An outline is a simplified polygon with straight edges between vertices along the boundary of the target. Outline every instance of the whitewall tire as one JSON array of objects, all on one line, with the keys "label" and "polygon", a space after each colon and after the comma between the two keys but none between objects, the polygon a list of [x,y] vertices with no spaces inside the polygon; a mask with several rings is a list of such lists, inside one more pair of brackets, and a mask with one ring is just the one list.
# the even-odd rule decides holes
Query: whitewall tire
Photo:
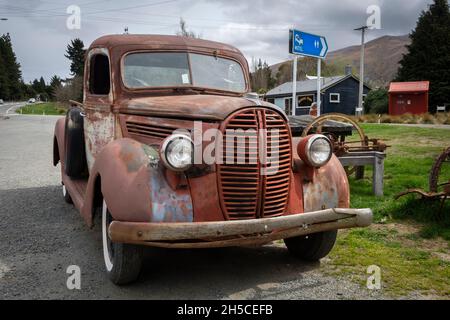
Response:
[{"label": "whitewall tire", "polygon": [[69,204],[73,204],[72,198],[71,197],[64,184],[62,184],[62,191],[65,202]]},{"label": "whitewall tire", "polygon": [[142,268],[143,252],[143,248],[140,246],[112,242],[108,234],[108,228],[113,219],[109,211],[105,201],[103,201],[102,212],[102,242],[104,262],[106,271],[111,281],[117,285],[124,285],[135,281],[138,277]]}]

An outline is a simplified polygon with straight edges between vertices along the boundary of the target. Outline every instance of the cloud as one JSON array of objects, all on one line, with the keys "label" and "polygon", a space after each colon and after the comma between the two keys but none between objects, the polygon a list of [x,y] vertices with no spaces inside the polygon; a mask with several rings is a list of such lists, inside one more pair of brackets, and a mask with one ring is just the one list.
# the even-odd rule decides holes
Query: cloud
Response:
[{"label": "cloud", "polygon": [[[407,34],[414,28],[420,12],[425,9],[431,1],[417,0],[342,0],[336,1],[326,0],[304,1],[279,1],[275,2],[271,0],[243,1],[239,0],[212,0],[227,17],[236,21],[248,21],[243,26],[256,28],[255,30],[233,29],[233,24],[229,23],[222,26],[218,34],[222,41],[236,45],[247,55],[266,58],[271,64],[288,58],[288,42],[287,29],[294,27],[309,32],[326,36],[331,51],[351,45],[357,45],[360,41],[360,33],[352,29],[365,24],[369,16],[366,11],[369,6],[376,5],[380,7],[381,13],[381,29],[368,32],[368,41],[385,34],[396,35],[402,35]],[[206,31],[207,36],[211,35]]]},{"label": "cloud", "polygon": [[[77,37],[81,38],[87,47],[96,38],[105,34],[123,33],[124,26],[129,27],[130,33],[147,33],[174,34],[178,28],[179,16],[187,21],[188,27],[206,39],[232,44],[241,50],[250,62],[252,57],[265,59],[272,64],[289,58],[288,49],[288,30],[293,27],[309,32],[326,36],[331,51],[359,43],[361,34],[353,29],[366,23],[368,6],[377,4],[380,8],[382,29],[368,32],[368,41],[385,34],[400,35],[409,33],[415,26],[418,16],[433,0],[278,0],[174,0],[170,2],[159,0],[129,0],[125,2],[117,0],[41,0],[37,1],[21,0],[0,0],[0,15],[8,15],[9,21],[0,22],[0,34],[9,30],[26,82],[43,75],[48,81],[54,73],[64,77],[69,76],[69,62],[64,56],[66,47],[70,40]],[[66,25],[66,7],[77,2],[82,11],[81,30],[67,30]]]}]

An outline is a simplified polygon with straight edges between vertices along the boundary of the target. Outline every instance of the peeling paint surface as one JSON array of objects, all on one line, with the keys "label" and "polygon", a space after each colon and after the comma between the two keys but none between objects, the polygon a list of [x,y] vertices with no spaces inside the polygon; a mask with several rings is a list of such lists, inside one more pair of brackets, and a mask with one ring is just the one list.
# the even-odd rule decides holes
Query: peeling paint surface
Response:
[{"label": "peeling paint surface", "polygon": [[347,177],[343,168],[338,159],[334,155],[329,163],[325,166],[315,171],[313,181],[303,183],[304,207],[304,211],[307,212],[332,208],[349,208],[349,186]]},{"label": "peeling paint surface", "polygon": [[174,191],[168,184],[163,173],[163,168],[159,167],[158,169],[151,169],[149,174],[150,176],[150,185],[152,212],[152,222],[193,222],[193,209],[191,197],[189,192],[182,193]]},{"label": "peeling paint surface", "polygon": [[96,157],[107,144],[114,140],[114,129],[115,117],[113,113],[98,112],[91,110],[87,110],[85,119],[84,124],[84,128],[86,148],[86,154],[89,170],[91,170],[94,163]]}]

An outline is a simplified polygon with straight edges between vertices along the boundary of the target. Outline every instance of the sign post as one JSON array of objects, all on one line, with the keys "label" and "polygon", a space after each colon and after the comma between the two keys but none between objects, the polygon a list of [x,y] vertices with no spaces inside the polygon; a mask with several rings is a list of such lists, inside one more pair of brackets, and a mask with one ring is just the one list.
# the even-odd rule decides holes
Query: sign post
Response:
[{"label": "sign post", "polygon": [[[316,35],[293,29],[288,33],[290,34],[289,43],[289,52],[295,55],[294,64],[294,70],[297,66],[297,55],[313,57],[318,58],[317,69],[317,115],[320,116],[321,92],[321,59],[325,58],[328,51],[328,46],[325,37]],[[293,92],[292,115],[295,115],[296,104],[296,69],[293,75]]]},{"label": "sign post", "polygon": [[293,67],[293,87],[292,96],[291,115],[293,115],[294,117],[296,110],[296,106],[297,102],[296,97],[297,85],[296,87],[297,81],[297,70],[298,56],[296,55],[294,56]]},{"label": "sign post", "polygon": [[318,118],[321,114],[321,110],[320,108],[321,102],[321,58],[317,59],[317,116]]}]

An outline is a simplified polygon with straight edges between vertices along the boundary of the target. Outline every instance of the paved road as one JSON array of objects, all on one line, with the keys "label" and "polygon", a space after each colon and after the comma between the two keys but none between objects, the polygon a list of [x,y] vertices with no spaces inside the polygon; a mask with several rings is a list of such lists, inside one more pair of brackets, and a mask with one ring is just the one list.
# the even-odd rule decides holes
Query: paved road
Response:
[{"label": "paved road", "polygon": [[0,104],[0,117],[2,118],[6,116],[9,116],[15,113],[15,110],[20,107],[25,105],[27,103],[25,102],[5,102],[4,104]]},{"label": "paved road", "polygon": [[[58,170],[51,165],[53,127],[57,117],[27,116],[17,115],[0,121],[0,299],[101,299],[106,298],[133,299],[310,299],[381,298],[381,293],[374,293],[349,281],[323,275],[318,264],[306,264],[293,259],[282,245],[272,245],[259,248],[235,248],[204,250],[177,250],[147,249],[145,267],[138,283],[124,287],[117,287],[110,283],[103,270],[100,229],[96,227],[92,231],[86,227],[75,209],[63,201]],[[67,277],[66,270],[69,265],[79,265],[82,273],[81,290],[69,291],[66,286]]]}]

